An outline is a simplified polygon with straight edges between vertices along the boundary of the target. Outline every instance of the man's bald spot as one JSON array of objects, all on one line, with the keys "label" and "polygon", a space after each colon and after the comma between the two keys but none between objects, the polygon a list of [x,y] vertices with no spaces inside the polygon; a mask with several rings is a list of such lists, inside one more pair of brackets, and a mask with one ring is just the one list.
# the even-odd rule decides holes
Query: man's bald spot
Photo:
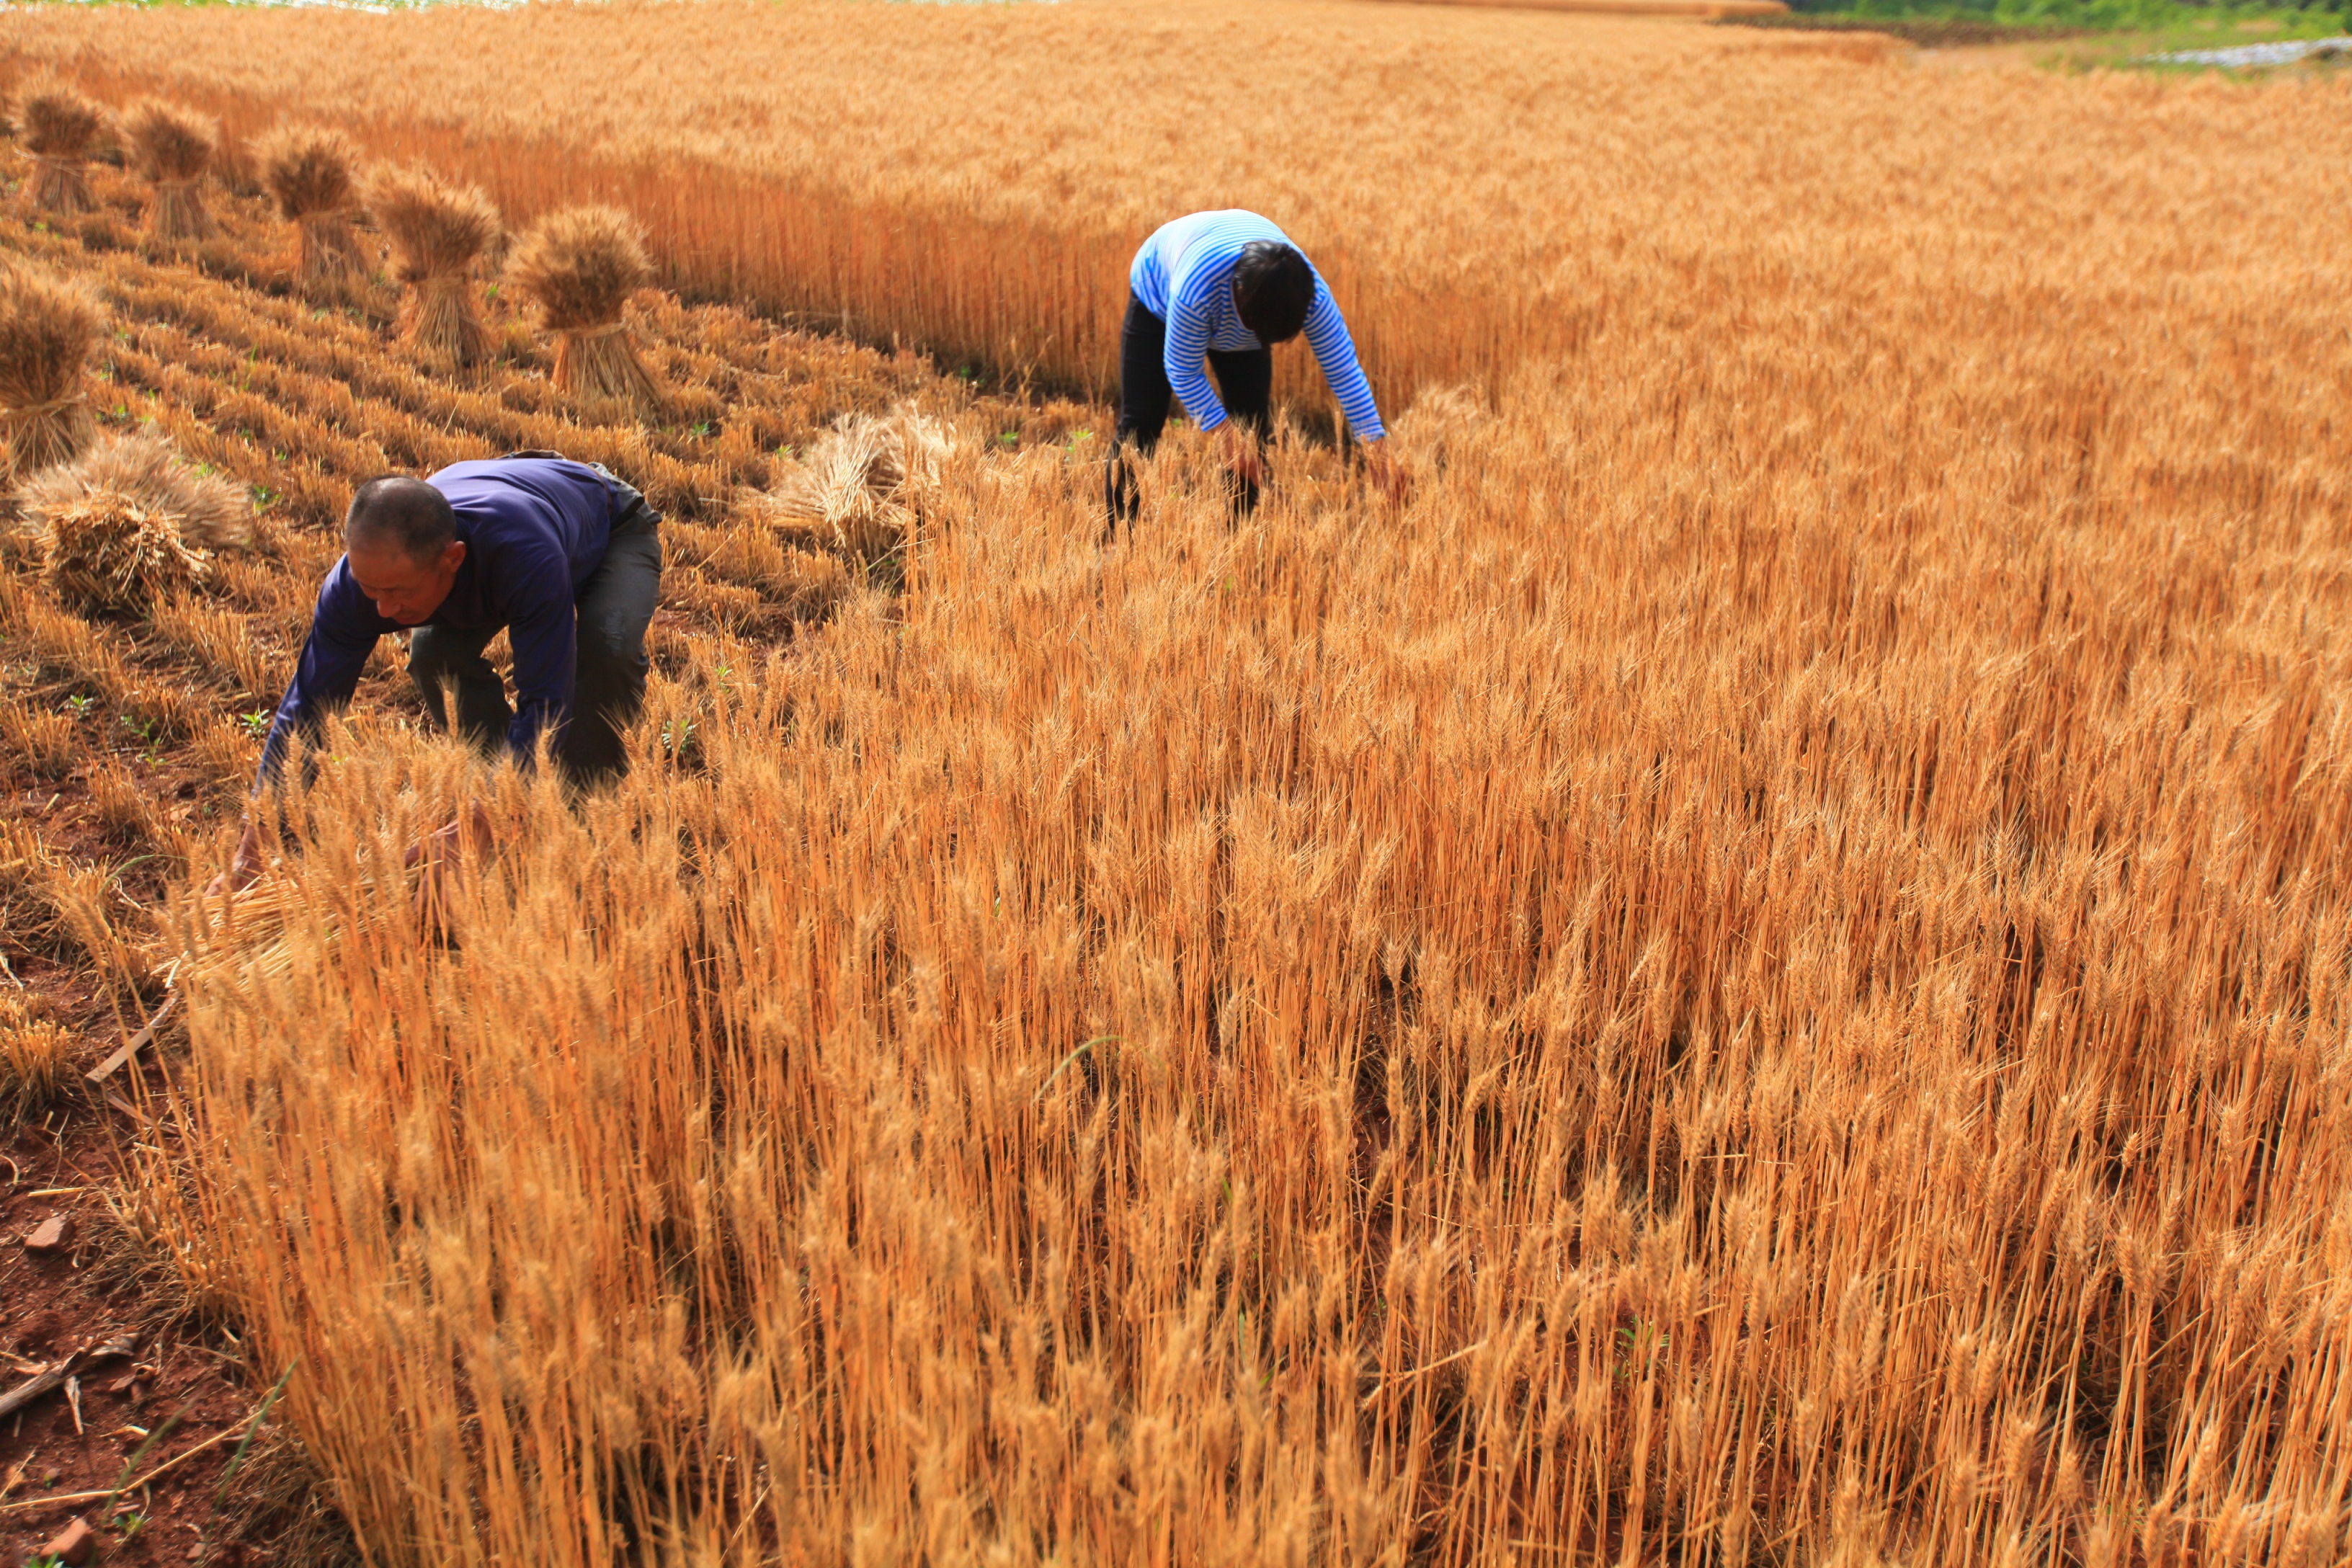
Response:
[{"label": "man's bald spot", "polygon": [[436,561],[457,538],[456,515],[446,497],[429,483],[417,478],[394,475],[371,479],[357,489],[346,517],[346,552],[363,554],[392,548],[410,561],[421,563]]}]

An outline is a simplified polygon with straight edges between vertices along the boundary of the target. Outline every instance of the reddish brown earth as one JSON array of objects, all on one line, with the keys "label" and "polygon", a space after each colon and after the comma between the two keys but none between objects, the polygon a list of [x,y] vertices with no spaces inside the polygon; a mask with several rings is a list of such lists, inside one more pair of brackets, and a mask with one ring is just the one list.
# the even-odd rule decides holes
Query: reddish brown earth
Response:
[{"label": "reddish brown earth", "polygon": [[[135,1124],[79,1080],[59,1103],[0,1134],[0,1396],[66,1356],[130,1338],[133,1351],[77,1367],[80,1414],[61,1388],[0,1419],[0,1565],[30,1561],[78,1517],[96,1532],[90,1562],[106,1564],[264,1563],[280,1560],[256,1538],[249,1509],[219,1496],[224,1471],[239,1440],[261,1394],[248,1386],[234,1339],[173,1321],[173,1292],[145,1267],[109,1205]],[[80,1038],[76,1068],[93,1067],[121,1043],[122,1026],[85,968],[53,952],[5,945],[15,980]],[[97,857],[117,850],[87,814],[87,791],[79,778],[14,794],[0,807],[0,817],[32,816],[61,850]],[[202,809],[196,778],[166,757],[146,763],[131,757],[143,784],[193,816]],[[51,1219],[64,1219],[71,1237],[62,1250],[39,1255],[25,1244]],[[171,1464],[151,1485],[118,1497],[41,1502],[109,1490]],[[12,669],[20,693],[58,699],[44,683]],[[148,887],[132,872],[126,894],[160,891],[160,873]],[[132,1472],[125,1466],[154,1436]]]},{"label": "reddish brown earth", "polygon": [[[153,1321],[154,1293],[122,1255],[124,1245],[106,1201],[123,1129],[119,1113],[73,1102],[16,1130],[0,1152],[0,1389],[14,1389],[61,1357],[135,1335],[132,1353],[92,1361],[79,1369],[79,1419],[65,1390],[51,1392],[0,1424],[0,1563],[29,1561],[77,1516],[87,1520],[98,1535],[93,1562],[113,1564],[247,1563],[278,1560],[257,1542],[226,1539],[243,1511],[222,1504],[222,1475],[240,1438],[261,1396],[247,1384],[233,1341]],[[55,1255],[37,1256],[23,1242],[40,1224],[59,1215],[72,1222],[72,1242]],[[110,1500],[78,1495],[108,1490],[170,1465],[152,1483]],[[125,1469],[152,1436],[132,1473]]]}]

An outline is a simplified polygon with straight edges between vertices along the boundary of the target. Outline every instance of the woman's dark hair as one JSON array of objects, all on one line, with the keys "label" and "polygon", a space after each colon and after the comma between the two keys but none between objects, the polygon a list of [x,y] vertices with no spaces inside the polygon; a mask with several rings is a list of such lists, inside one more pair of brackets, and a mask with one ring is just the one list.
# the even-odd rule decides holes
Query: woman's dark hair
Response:
[{"label": "woman's dark hair", "polygon": [[1307,259],[1295,247],[1261,240],[1245,247],[1233,274],[1236,310],[1242,324],[1265,344],[1281,343],[1297,336],[1303,329],[1314,299],[1315,278]]}]

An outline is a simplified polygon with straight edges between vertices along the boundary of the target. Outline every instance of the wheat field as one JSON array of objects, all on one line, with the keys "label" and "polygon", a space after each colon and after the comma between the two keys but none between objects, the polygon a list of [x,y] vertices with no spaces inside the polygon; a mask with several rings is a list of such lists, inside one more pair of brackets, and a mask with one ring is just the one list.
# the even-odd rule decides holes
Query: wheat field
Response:
[{"label": "wheat field", "polygon": [[[1074,415],[1001,443],[952,381],[905,391],[962,412],[890,581],[845,592],[827,623],[770,637],[733,485],[761,484],[777,432],[715,391],[708,435],[564,427],[685,513],[715,589],[667,646],[628,784],[579,809],[362,714],[286,814],[293,862],[267,930],[222,929],[184,891],[163,920],[193,1012],[173,1105],[182,1152],[146,1169],[135,1211],[207,1307],[244,1325],[368,1557],[382,1563],[2334,1564],[2352,1552],[2352,537],[2344,478],[2352,364],[2332,176],[2352,139],[2340,85],[1974,71],[1661,24],[1308,0],[970,7],[727,5],[423,14],[14,13],[7,45],[116,96],[166,89],[247,135],[295,110],[484,181],[515,222],[591,195],[635,210],[674,287],[1099,385],[1128,250],[1167,211],[1233,201],[1277,214],[1332,275],[1419,484],[1401,509],[1367,492],[1296,382],[1273,501],[1233,527],[1202,443],[1165,445],[1138,527],[1109,540]],[[269,431],[278,338],[254,369],[141,329],[158,408],[289,495],[313,555],[367,452]],[[502,429],[504,402],[419,377],[354,327],[287,397],[371,394],[327,431]],[[436,926],[388,898],[406,841],[468,797],[488,802],[502,843]],[[211,301],[222,282],[11,227],[53,264]],[[853,385],[771,361],[804,430]],[[757,331],[667,305],[670,332]]]},{"label": "wheat field", "polygon": [[719,5],[435,9],[397,19],[328,10],[253,19],[232,9],[36,8],[9,15],[7,45],[23,60],[63,59],[118,97],[160,87],[249,134],[294,111],[346,124],[381,155],[420,156],[480,181],[518,222],[563,202],[619,200],[646,222],[670,282],[967,359],[1098,387],[1112,376],[1126,265],[1141,237],[1174,213],[1235,205],[1277,216],[1334,283],[1374,378],[1391,398],[1596,349],[1595,333],[1645,314],[1740,335],[1746,309],[1792,296],[1816,310],[1824,333],[1872,332],[1925,389],[1940,381],[1938,353],[2045,340],[2128,378],[2168,340],[2213,333],[2273,345],[2322,382],[2341,365],[2310,341],[2347,284],[2329,174],[2352,150],[2344,84],[1945,71],[1882,58],[1875,43],[1682,24],[1327,0],[1074,0],[1055,5],[857,5],[856,0],[722,0]]}]

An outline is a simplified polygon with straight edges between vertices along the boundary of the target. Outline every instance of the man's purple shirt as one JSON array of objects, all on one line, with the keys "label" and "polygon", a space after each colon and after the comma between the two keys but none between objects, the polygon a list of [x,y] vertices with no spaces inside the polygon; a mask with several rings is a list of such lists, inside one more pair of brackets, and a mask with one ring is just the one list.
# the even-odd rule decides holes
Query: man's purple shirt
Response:
[{"label": "man's purple shirt", "polygon": [[[559,727],[571,717],[577,658],[574,595],[604,556],[620,500],[611,483],[593,468],[560,458],[513,458],[457,463],[431,475],[428,481],[449,500],[467,553],[447,597],[424,626],[460,630],[509,629],[518,700],[506,742],[518,757],[529,760],[542,731]],[[347,556],[339,560],[323,584],[302,654],[273,721],[257,778],[257,792],[276,777],[295,731],[314,734],[326,712],[348,702],[380,637],[407,628],[380,615],[352,576]]]}]

